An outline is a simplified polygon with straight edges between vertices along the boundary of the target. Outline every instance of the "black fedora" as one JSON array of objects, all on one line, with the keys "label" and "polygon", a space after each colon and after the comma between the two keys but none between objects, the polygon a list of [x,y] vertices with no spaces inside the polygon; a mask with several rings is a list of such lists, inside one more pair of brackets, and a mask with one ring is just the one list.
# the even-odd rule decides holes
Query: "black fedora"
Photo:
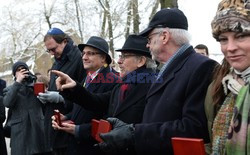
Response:
[{"label": "black fedora", "polygon": [[109,54],[109,47],[107,41],[100,37],[95,36],[91,36],[93,37],[90,37],[86,44],[79,44],[78,47],[80,50],[82,52],[85,46],[90,46],[99,50],[105,54],[106,54],[107,58],[107,62],[109,65],[112,61],[112,60]]},{"label": "black fedora", "polygon": [[136,35],[129,35],[124,44],[122,48],[121,49],[117,49],[116,51],[123,52],[129,52],[134,53],[139,55],[143,55],[151,58],[151,55],[149,49],[146,47],[147,43],[147,39],[143,37]]}]

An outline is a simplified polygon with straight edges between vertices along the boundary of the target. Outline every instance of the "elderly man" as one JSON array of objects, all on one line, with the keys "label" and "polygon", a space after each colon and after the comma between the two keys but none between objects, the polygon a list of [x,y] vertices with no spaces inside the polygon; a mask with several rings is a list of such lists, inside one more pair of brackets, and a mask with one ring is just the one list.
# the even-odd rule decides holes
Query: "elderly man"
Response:
[{"label": "elderly man", "polygon": [[[118,85],[111,91],[107,93],[95,95],[89,92],[74,81],[65,74],[57,71],[51,71],[59,76],[57,80],[57,85],[60,90],[64,90],[62,93],[66,98],[67,96],[78,104],[88,109],[95,111],[99,111],[108,112],[107,116],[114,117],[118,118],[127,123],[139,123],[141,122],[144,109],[146,102],[145,98],[152,81],[155,75],[152,68],[156,66],[150,57],[151,57],[149,50],[146,47],[147,41],[145,38],[135,35],[130,35],[127,39],[122,48],[117,50],[121,53],[118,63],[121,71],[122,83]],[[116,150],[111,154],[136,154],[133,145],[123,148]],[[53,124],[54,128],[61,128],[54,122]]]},{"label": "elderly man", "polygon": [[[109,47],[107,42],[103,38],[95,36],[92,36],[87,42],[86,44],[79,44],[78,47],[82,53],[82,59],[84,67],[88,73],[88,76],[83,80],[82,84],[89,92],[96,93],[103,93],[112,90],[117,83],[113,82],[107,82],[108,78],[112,78],[117,81],[119,78],[112,71],[111,67],[109,66],[111,62],[111,58],[109,54]],[[68,154],[80,155],[85,154],[85,155],[100,154],[100,152],[94,146],[95,142],[93,137],[91,137],[91,127],[90,123],[92,118],[99,119],[103,117],[103,113],[98,112],[94,112],[88,111],[82,107],[74,103],[73,109],[71,113],[65,115],[61,115],[61,120],[70,120],[74,122],[74,124],[64,123],[64,126],[59,129],[71,134],[72,135],[69,141],[69,145],[67,153]]]},{"label": "elderly man", "polygon": [[[153,59],[164,64],[159,73],[155,82],[151,87],[147,94],[146,100],[147,102],[144,113],[142,122],[137,124],[127,124],[115,118],[108,118],[108,121],[113,125],[113,129],[110,133],[100,135],[104,142],[98,145],[103,149],[117,149],[126,148],[133,144],[138,154],[173,154],[171,142],[171,137],[188,137],[203,138],[205,142],[208,142],[209,140],[204,109],[204,101],[208,85],[210,81],[212,71],[216,62],[195,52],[192,46],[189,45],[190,38],[188,32],[188,24],[186,16],[178,9],[162,9],[156,13],[145,30],[140,33],[141,36],[147,37],[148,41],[147,45],[150,49]],[[156,82],[160,80],[161,82]]]}]

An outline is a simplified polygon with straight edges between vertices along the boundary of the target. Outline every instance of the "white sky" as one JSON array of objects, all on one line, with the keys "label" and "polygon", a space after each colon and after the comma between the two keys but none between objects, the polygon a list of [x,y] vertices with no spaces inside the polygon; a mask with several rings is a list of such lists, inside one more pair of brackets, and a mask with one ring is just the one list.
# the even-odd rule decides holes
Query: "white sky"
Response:
[{"label": "white sky", "polygon": [[[179,8],[180,9],[184,12],[188,19],[189,27],[189,32],[190,32],[192,36],[192,40],[191,44],[194,46],[201,43],[207,45],[209,49],[209,53],[212,54],[222,54],[220,50],[220,46],[218,42],[217,43],[213,37],[212,38],[211,27],[211,22],[214,17],[216,13],[217,7],[220,1],[221,0],[178,0]],[[215,58],[215,56],[211,55],[211,58],[213,58],[219,61],[224,57],[222,55]]]},{"label": "white sky", "polygon": [[[192,39],[191,44],[194,46],[201,43],[207,45],[209,49],[209,53],[214,54],[221,54],[220,49],[219,43],[215,41],[216,40],[212,37],[211,30],[211,22],[216,12],[218,4],[221,0],[178,0],[179,8],[180,9],[184,12],[188,19],[189,27],[189,31],[192,35]],[[0,0],[0,8],[4,6],[4,4],[10,3],[14,2],[11,0]],[[222,56],[218,56],[215,58],[213,55],[210,56],[218,61],[222,60]],[[26,0],[19,0],[23,2],[28,1]],[[1,11],[0,14],[1,16]]]}]

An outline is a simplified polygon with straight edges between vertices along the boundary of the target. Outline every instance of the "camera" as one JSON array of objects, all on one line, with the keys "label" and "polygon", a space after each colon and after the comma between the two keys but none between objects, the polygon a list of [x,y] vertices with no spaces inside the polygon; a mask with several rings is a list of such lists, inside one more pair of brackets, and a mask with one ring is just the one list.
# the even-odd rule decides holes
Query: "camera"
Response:
[{"label": "camera", "polygon": [[24,78],[24,81],[27,86],[33,86],[36,81],[37,77],[30,72],[26,73],[28,74],[28,76]]}]

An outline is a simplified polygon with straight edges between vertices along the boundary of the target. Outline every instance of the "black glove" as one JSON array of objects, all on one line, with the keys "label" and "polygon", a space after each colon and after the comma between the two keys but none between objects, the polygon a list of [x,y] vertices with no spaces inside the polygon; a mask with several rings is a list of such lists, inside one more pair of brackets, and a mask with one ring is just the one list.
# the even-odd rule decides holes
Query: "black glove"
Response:
[{"label": "black glove", "polygon": [[134,133],[135,129],[133,125],[134,124],[127,124],[120,120],[116,118],[108,118],[107,121],[109,121],[111,124],[113,129],[110,132],[106,133],[100,134],[100,138],[103,139],[103,142],[102,142],[97,145],[101,148],[100,149],[106,152],[116,152],[121,149],[124,149],[131,145],[134,145],[135,142],[134,137]]}]

